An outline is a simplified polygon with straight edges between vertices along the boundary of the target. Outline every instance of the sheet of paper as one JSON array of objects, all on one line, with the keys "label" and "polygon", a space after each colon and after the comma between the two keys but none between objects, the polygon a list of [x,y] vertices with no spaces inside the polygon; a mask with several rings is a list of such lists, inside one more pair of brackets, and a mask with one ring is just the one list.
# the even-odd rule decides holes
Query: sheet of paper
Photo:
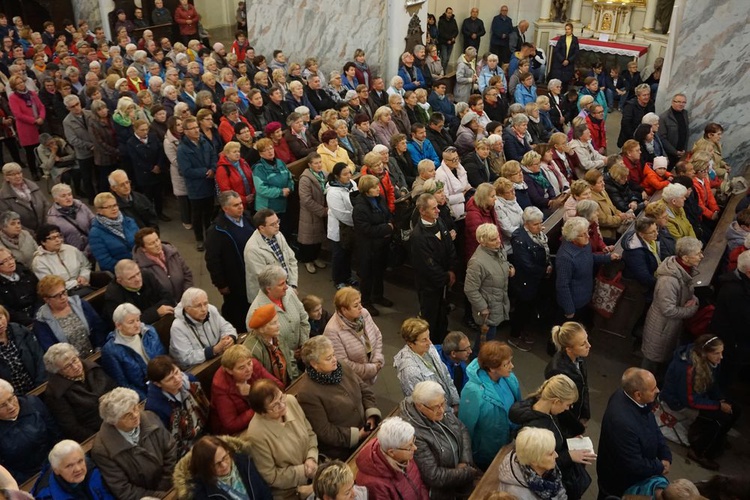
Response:
[{"label": "sheet of paper", "polygon": [[601,33],[599,37],[599,41],[606,42],[610,41],[609,40],[609,34],[603,33]]},{"label": "sheet of paper", "polygon": [[573,438],[568,438],[567,441],[568,448],[570,451],[579,450],[585,450],[593,452],[593,444],[590,438],[586,436],[581,437]]}]

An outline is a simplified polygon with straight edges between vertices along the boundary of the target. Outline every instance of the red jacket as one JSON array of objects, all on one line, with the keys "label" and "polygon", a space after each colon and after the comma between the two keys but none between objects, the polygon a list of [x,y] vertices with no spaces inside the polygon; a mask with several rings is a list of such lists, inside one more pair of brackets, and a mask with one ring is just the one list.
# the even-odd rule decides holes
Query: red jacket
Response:
[{"label": "red jacket", "polygon": [[[389,174],[386,170],[381,178],[380,176],[380,193],[386,200],[388,206],[391,213],[395,215],[395,191]],[[366,166],[361,169],[361,175],[375,175],[370,172]]]},{"label": "red jacket", "polygon": [[640,159],[633,161],[628,158],[625,154],[621,154],[621,158],[624,164],[629,170],[629,175],[628,179],[631,185],[642,185],[645,177],[643,168],[641,164]]},{"label": "red jacket", "polygon": [[274,149],[276,158],[280,159],[286,164],[296,161],[296,157],[292,153],[288,143],[282,135],[279,143],[274,143]]},{"label": "red jacket", "polygon": [[[234,128],[235,124],[231,122],[224,116],[222,116],[218,128],[218,132],[222,139],[224,144],[232,141],[235,136],[235,132]],[[240,120],[247,125],[250,129],[252,135],[255,136],[255,129],[248,121],[243,115],[239,115]]]},{"label": "red jacket", "polygon": [[128,85],[128,89],[133,92],[137,94],[138,92],[147,88],[144,81],[142,79],[134,80],[130,78],[126,78]]},{"label": "red jacket", "polygon": [[[249,406],[244,397],[240,394],[233,377],[221,366],[213,377],[211,392],[210,421],[212,432],[217,435],[232,434],[237,434],[245,430],[254,415],[254,411]],[[253,374],[248,382],[251,386],[255,381],[263,378],[271,380],[277,384],[283,392],[284,385],[272,375],[257,361],[253,359]]]},{"label": "red jacket", "polygon": [[737,268],[738,262],[738,258],[740,254],[750,249],[746,248],[744,245],[740,245],[731,251],[728,258],[729,260],[727,271],[733,271]]},{"label": "red jacket", "polygon": [[[36,118],[40,118],[44,120],[46,116],[46,111],[45,107],[39,98],[36,92],[28,90],[32,106],[27,106],[26,102],[20,95],[15,92],[10,92],[8,103],[11,111],[15,118],[16,132],[21,146],[29,146],[39,144],[39,126],[35,122]],[[33,108],[36,107],[37,116],[35,118]]]},{"label": "red jacket", "polygon": [[590,239],[590,243],[592,250],[593,254],[604,254],[607,245],[604,241],[600,231],[598,223],[592,221],[589,225],[589,229],[588,231]]},{"label": "red jacket", "polygon": [[366,443],[357,456],[356,461],[358,470],[356,478],[356,484],[367,487],[369,498],[378,499],[425,500],[429,499],[429,490],[424,484],[418,468],[414,460],[410,460],[404,473],[400,470],[396,471],[389,463],[379,444],[379,440],[375,438]]},{"label": "red jacket", "polygon": [[252,169],[244,159],[240,158],[240,166],[249,185],[249,191],[245,189],[245,184],[240,174],[222,152],[219,156],[215,177],[216,184],[219,192],[233,190],[239,194],[245,209],[252,206],[255,194]]},{"label": "red jacket", "polygon": [[198,30],[198,23],[201,18],[196,9],[192,4],[188,3],[185,9],[181,4],[175,9],[174,16],[174,20],[179,26],[180,35],[195,35]]},{"label": "red jacket", "polygon": [[598,124],[594,123],[589,115],[587,115],[586,120],[587,126],[591,133],[593,146],[598,151],[603,147],[606,152],[607,144],[605,121],[601,120]]},{"label": "red jacket", "polygon": [[497,219],[496,211],[492,208],[488,211],[477,207],[474,196],[466,203],[465,218],[465,260],[467,263],[473,255],[479,245],[476,239],[476,232],[479,226],[485,223],[494,224],[500,232],[501,228],[500,222]]},{"label": "red jacket", "polygon": [[713,193],[711,189],[710,181],[706,179],[705,183],[700,182],[696,176],[693,181],[694,190],[697,194],[699,206],[702,214],[702,217],[710,221],[714,213],[719,211],[719,207],[716,201]]},{"label": "red jacket", "polygon": [[237,54],[238,61],[245,61],[247,50],[250,46],[249,42],[246,41],[244,45],[240,45],[236,39],[231,46],[231,53]]},{"label": "red jacket", "polygon": [[644,168],[644,179],[641,185],[649,196],[653,195],[654,193],[663,189],[671,183],[672,175],[670,172],[666,171],[666,176],[662,178],[663,177],[658,176],[651,166],[651,164],[647,164]]}]

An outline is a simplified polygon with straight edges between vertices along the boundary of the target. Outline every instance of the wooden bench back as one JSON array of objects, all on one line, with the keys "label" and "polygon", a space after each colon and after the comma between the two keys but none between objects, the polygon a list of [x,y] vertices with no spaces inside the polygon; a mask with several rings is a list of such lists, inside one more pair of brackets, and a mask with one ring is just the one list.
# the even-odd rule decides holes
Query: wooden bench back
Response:
[{"label": "wooden bench back", "polygon": [[704,288],[710,286],[716,274],[720,264],[725,254],[727,246],[727,239],[726,234],[727,230],[736,217],[735,210],[740,201],[744,198],[745,194],[741,194],[733,195],[729,200],[721,216],[711,237],[703,250],[704,258],[698,266],[698,274],[693,277],[693,283],[696,288]]}]

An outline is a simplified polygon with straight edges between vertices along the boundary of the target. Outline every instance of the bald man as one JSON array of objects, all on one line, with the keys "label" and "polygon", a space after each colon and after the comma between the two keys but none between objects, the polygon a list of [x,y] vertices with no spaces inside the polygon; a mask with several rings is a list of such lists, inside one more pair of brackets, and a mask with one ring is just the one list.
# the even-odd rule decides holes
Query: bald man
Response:
[{"label": "bald man", "polygon": [[529,27],[529,22],[526,20],[521,20],[518,24],[509,35],[509,47],[511,54],[521,50],[521,45],[526,42],[526,38],[525,34]]},{"label": "bald man", "polygon": [[652,405],[660,391],[652,372],[639,368],[627,368],[621,379],[621,387],[610,398],[602,420],[597,462],[599,494],[598,498],[602,500],[610,495],[620,497],[627,488],[648,478],[657,475],[667,475],[671,469],[672,455],[654,417]]}]

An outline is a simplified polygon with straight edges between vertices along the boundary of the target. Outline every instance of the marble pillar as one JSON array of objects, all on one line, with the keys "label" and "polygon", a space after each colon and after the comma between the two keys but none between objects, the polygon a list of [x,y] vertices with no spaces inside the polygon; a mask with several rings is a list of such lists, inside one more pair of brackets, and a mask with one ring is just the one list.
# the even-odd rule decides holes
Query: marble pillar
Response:
[{"label": "marble pillar", "polygon": [[542,0],[541,5],[539,17],[539,21],[549,21],[551,17],[551,12],[552,0]]},{"label": "marble pillar", "polygon": [[99,0],[75,0],[72,2],[74,13],[76,26],[79,21],[84,19],[88,21],[90,29],[93,33],[94,28],[102,25],[102,16],[100,12],[100,4]]},{"label": "marble pillar", "polygon": [[667,74],[667,80],[662,80],[657,96],[657,114],[669,108],[671,96],[678,92],[686,93],[690,118],[690,144],[701,137],[705,125],[710,122],[720,123],[724,129],[722,140],[724,156],[728,163],[734,167],[733,174],[741,174],[750,158],[750,136],[746,133],[750,126],[750,115],[747,111],[747,104],[750,100],[750,81],[747,77],[748,65],[750,58],[750,14],[747,7],[747,0],[716,0],[709,11],[699,2],[677,0],[670,28],[670,37],[664,69]]},{"label": "marble pillar", "polygon": [[310,2],[306,0],[266,0],[262,2],[248,2],[247,19],[249,41],[258,54],[270,54],[276,49],[283,49],[289,60],[303,63],[306,57],[317,57],[320,64],[320,69],[328,76],[329,72],[335,70],[341,71],[343,63],[352,59],[355,50],[360,48],[365,51],[367,60],[374,73],[380,73],[386,62],[386,2],[379,0],[340,0],[334,3],[322,2]]},{"label": "marble pillar", "polygon": [[654,30],[655,25],[656,9],[658,0],[647,0],[643,30],[649,32]]},{"label": "marble pillar", "polygon": [[583,2],[583,0],[572,0],[570,11],[568,18],[568,21],[573,22],[580,22]]}]

